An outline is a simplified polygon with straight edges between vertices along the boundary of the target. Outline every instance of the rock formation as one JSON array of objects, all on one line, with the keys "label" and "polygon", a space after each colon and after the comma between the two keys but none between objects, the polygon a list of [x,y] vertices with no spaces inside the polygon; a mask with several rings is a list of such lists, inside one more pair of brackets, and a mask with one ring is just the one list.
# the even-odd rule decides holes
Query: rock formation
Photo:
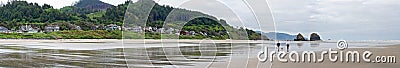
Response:
[{"label": "rock formation", "polygon": [[310,41],[320,41],[321,40],[320,36],[316,33],[312,33],[310,36]]},{"label": "rock formation", "polygon": [[307,40],[303,37],[304,36],[299,33],[296,38],[296,39],[293,40],[296,41],[305,41]]}]

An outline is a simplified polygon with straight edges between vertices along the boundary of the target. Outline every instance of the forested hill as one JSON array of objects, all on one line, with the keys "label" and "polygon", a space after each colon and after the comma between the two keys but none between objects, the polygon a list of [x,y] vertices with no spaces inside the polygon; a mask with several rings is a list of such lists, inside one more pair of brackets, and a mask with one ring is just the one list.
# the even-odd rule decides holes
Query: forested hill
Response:
[{"label": "forested hill", "polygon": [[[125,14],[134,15],[129,17],[135,17],[148,16],[132,13],[126,13],[126,11],[131,12],[144,12],[143,9],[133,9],[136,7],[142,7],[141,4],[146,3],[155,3],[146,22],[148,27],[155,27],[160,28],[168,15],[173,10],[179,11],[179,13],[172,16],[172,19],[179,21],[187,20],[191,17],[197,15],[202,15],[216,21],[207,21],[211,19],[201,18],[197,19],[188,22],[188,27],[184,27],[183,29],[197,31],[202,31],[209,32],[209,37],[218,37],[218,39],[229,39],[225,31],[229,31],[225,29],[231,29],[230,31],[246,30],[252,39],[261,39],[261,35],[251,30],[241,29],[230,26],[223,20],[218,20],[217,18],[200,12],[177,8],[172,7],[164,5],[160,5],[151,0],[140,0],[134,3],[130,1],[127,1],[123,4],[115,6],[102,2],[98,0],[80,0],[72,6],[67,6],[60,9],[56,9],[49,5],[48,4],[40,5],[37,3],[29,3],[25,1],[16,1],[8,2],[0,7],[0,26],[4,26],[12,30],[18,30],[18,27],[22,24],[33,24],[32,27],[43,27],[50,24],[56,24],[60,26],[62,30],[68,30],[69,28],[73,28],[77,26],[80,26],[82,30],[93,30],[93,27],[104,27],[109,24],[116,24],[121,26],[124,21]],[[133,20],[136,18],[128,18],[128,20]],[[224,28],[221,26],[229,26],[229,28]],[[129,5],[130,10],[127,10]],[[209,38],[207,37],[201,37],[204,38]],[[92,7],[97,6],[99,7]]]},{"label": "forested hill", "polygon": [[99,11],[103,10],[104,11],[111,7],[113,7],[113,5],[106,3],[103,2],[99,0],[80,0],[75,4],[73,5],[76,7],[83,8],[93,10],[101,10]]},{"label": "forested hill", "polygon": [[[53,7],[47,4],[42,5],[38,5],[38,3],[28,3],[25,1],[11,1],[13,2],[9,2],[1,7],[0,8],[0,22],[3,24],[7,23],[8,24],[27,23],[42,23],[46,22],[65,21],[71,21],[78,20],[79,18],[78,16],[74,17],[72,14],[68,14],[64,13],[63,12],[56,9],[53,9]],[[15,26],[13,25],[7,25],[10,27]]]},{"label": "forested hill", "polygon": [[[78,1],[75,5],[77,6],[67,6],[60,9],[56,9],[49,5],[48,4],[40,5],[37,3],[29,3],[25,1],[14,1],[8,2],[0,7],[0,26],[4,26],[11,29],[17,30],[17,27],[21,24],[30,24],[35,23],[39,24],[33,26],[42,27],[46,25],[46,24],[57,23],[62,23],[73,24],[81,26],[84,30],[89,30],[90,27],[93,27],[97,25],[101,25],[110,24],[112,23],[121,25],[122,23],[123,18],[119,18],[124,16],[124,12],[123,9],[119,10],[106,10],[104,9],[98,10],[95,8],[89,8],[75,7],[84,5],[89,6],[94,6],[99,5],[104,3],[102,2],[93,2],[95,3],[99,3],[101,4],[82,3],[88,1],[84,0],[80,0],[82,1]],[[110,9],[123,8],[110,5],[107,9]],[[118,20],[114,19],[114,17],[118,17],[119,19]],[[106,4],[104,5],[108,5],[110,4]],[[87,0],[90,1],[92,0]]]},{"label": "forested hill", "polygon": [[[65,22],[73,24],[78,23],[83,23],[97,25],[102,25],[107,24],[114,23],[118,25],[122,25],[123,19],[124,21],[125,12],[130,2],[128,1],[123,4],[116,6],[109,6],[106,10],[102,11],[91,11],[96,9],[90,8],[85,8],[81,6],[95,6],[104,3],[97,0],[82,0],[77,2],[74,6],[67,6],[60,9],[56,9],[49,5],[48,4],[40,5],[37,3],[29,3],[25,1],[16,1],[8,2],[0,8],[0,22],[2,26],[13,27],[18,25],[16,24],[27,23],[48,23]],[[171,10],[176,9],[183,13],[176,20],[182,20],[192,15],[203,15],[208,16],[214,19],[218,19],[217,18],[204,14],[200,12],[187,10],[183,9],[173,8],[173,7],[156,4],[148,17],[148,21],[149,26],[160,26],[162,21],[166,18]],[[129,7],[141,7],[134,4],[141,4],[139,3],[133,3],[133,6]],[[155,2],[150,0],[144,0],[142,1]],[[133,10],[134,11],[141,11],[141,9]],[[139,16],[146,16],[144,15],[136,15]],[[104,5],[109,5],[108,3]]]},{"label": "forested hill", "polygon": [[114,7],[116,6],[106,3],[105,3],[99,0],[80,0],[78,1],[71,6],[67,6],[60,9],[60,10],[65,12],[68,13],[72,13],[87,14],[93,13],[96,12],[105,11],[109,8]]},{"label": "forested hill", "polygon": [[[151,8],[150,13],[147,18],[148,18],[146,22],[147,22],[145,26],[149,27],[154,27],[159,28],[165,26],[163,25],[168,25],[173,28],[177,26],[176,25],[183,24],[183,22],[188,22],[182,27],[182,31],[193,31],[197,33],[206,33],[210,35],[205,36],[201,35],[191,36],[180,36],[180,38],[189,39],[201,39],[205,38],[220,39],[250,39],[254,40],[259,39],[257,40],[264,39],[268,39],[267,37],[255,32],[255,31],[247,29],[241,28],[235,28],[229,25],[225,20],[216,18],[216,17],[202,13],[202,12],[187,10],[188,9],[175,8],[170,6],[164,5],[160,5],[155,2],[152,0],[140,0],[132,4],[128,5],[127,14],[126,12],[128,18],[129,19],[125,20],[125,24],[131,24],[128,22],[132,22],[132,24],[139,22],[142,22],[141,19],[145,18],[146,14],[146,9]],[[148,34],[145,35],[155,38],[159,38],[160,35],[152,33]],[[168,15],[169,19],[173,21],[167,21],[165,20]],[[165,24],[164,22],[169,23],[173,23],[171,24]],[[201,16],[201,18],[196,18],[197,16]],[[149,6],[153,5],[154,3],[154,7],[150,7]],[[196,19],[191,19],[191,18],[195,18]],[[228,35],[228,31],[230,32]],[[245,35],[247,32],[247,36]],[[144,8],[142,7],[148,7]],[[174,11],[173,13],[171,12]],[[242,33],[244,32],[245,34]],[[235,37],[237,38],[232,38]]]}]

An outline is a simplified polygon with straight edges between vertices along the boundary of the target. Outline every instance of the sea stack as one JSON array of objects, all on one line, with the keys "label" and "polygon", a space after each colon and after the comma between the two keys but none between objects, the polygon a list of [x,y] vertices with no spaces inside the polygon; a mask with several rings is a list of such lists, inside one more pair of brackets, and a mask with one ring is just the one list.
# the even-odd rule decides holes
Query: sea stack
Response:
[{"label": "sea stack", "polygon": [[307,40],[303,37],[304,36],[299,33],[296,38],[296,39],[293,40],[296,41],[305,41]]},{"label": "sea stack", "polygon": [[310,36],[310,41],[320,41],[321,40],[320,36],[316,33],[312,33]]}]

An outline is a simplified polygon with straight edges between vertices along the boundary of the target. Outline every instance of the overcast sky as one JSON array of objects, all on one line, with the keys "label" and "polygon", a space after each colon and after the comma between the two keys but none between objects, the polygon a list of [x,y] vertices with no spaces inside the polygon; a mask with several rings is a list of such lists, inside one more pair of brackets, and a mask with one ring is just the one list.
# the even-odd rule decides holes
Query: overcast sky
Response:
[{"label": "overcast sky", "polygon": [[[321,35],[323,39],[328,39],[365,40],[400,40],[400,22],[400,6],[400,0],[267,0],[271,8],[273,16],[270,13],[267,3],[262,0],[162,0],[156,1],[165,5],[171,5],[176,7],[185,8],[206,13],[223,19],[227,19],[230,24],[236,26],[243,26],[254,29],[268,32],[275,29],[271,28],[273,24],[272,17],[275,21],[275,26],[277,31],[293,34],[301,33],[307,37],[311,32],[317,32]],[[25,0],[29,2],[36,2],[40,4],[46,3],[58,8],[65,6],[69,6],[79,0]],[[100,0],[115,5],[120,4],[127,0]],[[251,7],[250,9],[244,1],[247,1]],[[5,3],[8,0],[0,0]],[[253,8],[253,11],[249,10]]]}]

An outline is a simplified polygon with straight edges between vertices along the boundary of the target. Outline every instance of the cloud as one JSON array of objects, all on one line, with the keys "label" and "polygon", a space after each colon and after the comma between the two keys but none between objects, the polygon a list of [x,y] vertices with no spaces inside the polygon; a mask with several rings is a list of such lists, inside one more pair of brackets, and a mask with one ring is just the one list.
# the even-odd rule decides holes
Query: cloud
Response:
[{"label": "cloud", "polygon": [[398,26],[400,25],[399,21],[400,13],[399,15],[400,9],[397,9],[400,4],[398,0],[309,0],[305,1],[289,0],[271,0],[274,13],[277,19],[278,24],[276,29],[280,31],[293,32],[300,32],[306,34],[310,32],[318,32],[327,38],[340,39],[365,40],[399,40],[400,37],[396,36],[400,31],[394,29],[400,29]]}]

